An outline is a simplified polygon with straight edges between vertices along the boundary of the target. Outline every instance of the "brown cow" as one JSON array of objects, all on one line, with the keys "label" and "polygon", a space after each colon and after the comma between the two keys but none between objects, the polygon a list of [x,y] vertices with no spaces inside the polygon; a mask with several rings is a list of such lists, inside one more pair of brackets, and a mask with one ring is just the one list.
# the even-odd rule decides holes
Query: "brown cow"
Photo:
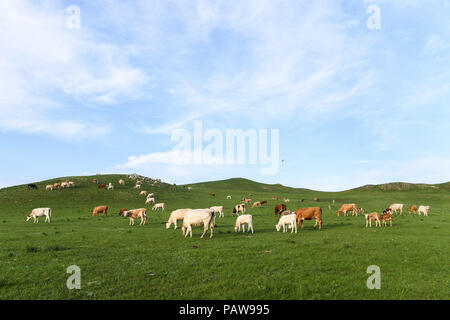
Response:
[{"label": "brown cow", "polygon": [[255,201],[252,206],[252,208],[259,207],[261,207],[261,203],[259,201]]},{"label": "brown cow", "polygon": [[129,218],[130,222],[130,225],[134,225],[134,219],[140,218],[141,220],[140,226],[141,225],[145,225],[147,219],[146,210],[145,208],[141,208],[139,209],[135,209],[126,211],[123,213],[124,217],[125,217]]},{"label": "brown cow", "polygon": [[106,188],[106,185],[104,184],[99,184],[98,186],[99,190],[101,188]]},{"label": "brown cow", "polygon": [[370,224],[370,228],[372,225],[372,220],[375,220],[375,225],[376,227],[379,226],[381,227],[381,224],[378,213],[376,212],[371,213],[365,214],[366,223],[366,227],[368,227],[369,222]]},{"label": "brown cow", "polygon": [[60,189],[61,188],[61,184],[59,183],[54,183],[53,186],[54,189]]},{"label": "brown cow", "polygon": [[96,179],[92,179],[92,183],[94,184],[98,184],[98,180]]},{"label": "brown cow", "polygon": [[100,213],[102,213],[104,217],[105,216],[107,215],[108,206],[104,205],[106,206],[99,206],[94,208],[92,214],[92,216],[96,216]]},{"label": "brown cow", "polygon": [[211,193],[208,195],[215,197],[215,193]]},{"label": "brown cow", "polygon": [[353,214],[358,211],[357,210],[356,204],[343,204],[337,212],[337,216],[340,216],[341,211],[346,217],[348,211],[352,211],[352,215]]},{"label": "brown cow", "polygon": [[415,213],[413,214],[417,213],[417,211],[418,209],[416,205],[412,205],[409,210],[410,215],[411,214]]},{"label": "brown cow", "polygon": [[119,216],[123,216],[123,213],[128,210],[127,208],[124,208],[120,209],[120,210],[118,214]]},{"label": "brown cow", "polygon": [[392,228],[392,214],[388,213],[384,213],[386,214],[382,214],[380,218],[382,223],[383,223],[384,226],[386,226],[386,222],[389,221],[390,221],[390,225]]},{"label": "brown cow", "polygon": [[261,201],[261,205],[267,204],[267,202],[268,201],[265,200]]},{"label": "brown cow", "polygon": [[277,204],[274,209],[275,215],[275,216],[286,210],[286,205],[284,204]]},{"label": "brown cow", "polygon": [[322,209],[319,207],[308,207],[306,208],[301,208],[296,210],[295,213],[297,217],[297,228],[300,223],[301,223],[301,229],[303,229],[303,221],[306,220],[311,220],[314,216],[315,222],[314,229],[318,223],[319,225],[319,229],[321,229],[322,225]]},{"label": "brown cow", "polygon": [[320,202],[320,199],[318,198],[314,198],[314,201],[319,202]]}]

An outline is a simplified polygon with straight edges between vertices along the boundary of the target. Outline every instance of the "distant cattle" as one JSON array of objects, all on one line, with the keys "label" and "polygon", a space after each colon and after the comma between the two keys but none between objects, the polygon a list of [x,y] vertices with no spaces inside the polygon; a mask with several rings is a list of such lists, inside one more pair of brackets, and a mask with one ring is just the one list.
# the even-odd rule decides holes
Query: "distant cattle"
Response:
[{"label": "distant cattle", "polygon": [[155,198],[153,197],[149,197],[148,199],[147,197],[145,204],[151,203],[155,203]]},{"label": "distant cattle", "polygon": [[226,199],[228,199],[228,200],[232,198],[231,195],[227,195]]},{"label": "distant cattle", "polygon": [[138,209],[128,210],[123,213],[123,216],[129,218],[130,222],[130,225],[134,225],[134,219],[140,218],[141,220],[140,225],[145,225],[147,218],[146,214],[146,210],[145,208],[142,208]]},{"label": "distant cattle", "polygon": [[239,212],[240,213],[244,214],[246,212],[246,208],[245,204],[237,204],[234,208],[232,214],[233,217],[235,214],[239,216]]},{"label": "distant cattle", "polygon": [[286,203],[290,202],[290,199],[284,199],[285,204]]},{"label": "distant cattle", "polygon": [[141,188],[141,184],[136,184],[134,187],[134,189],[140,189]]},{"label": "distant cattle", "polygon": [[144,190],[140,192],[139,195],[147,195],[147,192],[148,191]]},{"label": "distant cattle", "polygon": [[28,184],[27,188],[30,189],[38,189],[38,187],[34,184]]},{"label": "distant cattle", "polygon": [[215,193],[211,193],[208,195],[215,197]]},{"label": "distant cattle", "polygon": [[314,198],[314,201],[319,202],[320,202],[320,199],[318,198]]},{"label": "distant cattle", "polygon": [[418,209],[416,205],[412,205],[409,210],[409,214],[417,213],[417,209]]},{"label": "distant cattle", "polygon": [[259,201],[255,201],[252,206],[252,208],[259,207],[261,207],[261,203]]},{"label": "distant cattle", "polygon": [[286,205],[284,204],[277,204],[274,208],[275,215],[279,214],[284,211],[286,210]]},{"label": "distant cattle", "polygon": [[309,207],[307,208],[302,208],[295,210],[295,214],[297,218],[297,227],[301,222],[301,229],[303,229],[303,221],[306,220],[312,220],[313,217],[315,220],[314,229],[318,224],[320,230],[322,226],[322,209],[319,207]]},{"label": "distant cattle", "polygon": [[423,212],[424,216],[428,216],[428,213],[430,206],[426,206],[421,205],[421,207],[420,205],[418,209],[418,213],[420,216]]},{"label": "distant cattle", "polygon": [[403,204],[393,204],[388,207],[394,212],[392,213],[397,213],[397,211],[400,211],[401,216],[402,214],[403,208]]},{"label": "distant cattle", "polygon": [[48,190],[52,191],[53,189],[53,185],[46,185],[46,190]]},{"label": "distant cattle", "polygon": [[92,179],[92,183],[94,184],[98,184],[98,180],[96,179]]},{"label": "distant cattle", "polygon": [[187,187],[188,191],[191,191],[192,189],[192,187]]},{"label": "distant cattle", "polygon": [[51,213],[51,208],[35,208],[37,209],[33,209],[31,213],[27,216],[26,221],[28,221],[32,218],[34,219],[34,223],[38,223],[38,218],[42,216],[45,216],[45,222],[46,222],[50,223]]},{"label": "distant cattle", "polygon": [[347,212],[350,211],[351,211],[353,215],[357,210],[356,204],[343,204],[337,212],[337,216],[340,216],[341,212],[342,213],[346,216],[347,216]]},{"label": "distant cattle", "polygon": [[69,188],[70,187],[75,187],[75,183],[72,181],[68,181]]},{"label": "distant cattle", "polygon": [[122,179],[121,179],[117,182],[121,185],[125,185],[125,181]]},{"label": "distant cattle", "polygon": [[262,202],[261,200],[261,205],[264,205],[268,203],[266,202],[268,201],[264,200]]},{"label": "distant cattle", "polygon": [[165,211],[165,204],[163,203],[157,203],[153,205],[152,210],[156,210],[157,211],[158,209],[162,209],[162,211]]},{"label": "distant cattle", "polygon": [[54,189],[60,189],[61,188],[61,184],[59,183],[54,183],[53,186]]},{"label": "distant cattle", "polygon": [[69,183],[64,181],[65,182],[61,182],[61,188],[65,189],[63,188],[69,188]]},{"label": "distant cattle", "polygon": [[105,206],[98,206],[93,209],[92,215],[93,217],[96,216],[101,213],[102,213],[104,217],[105,216],[107,215],[108,206],[104,205]]},{"label": "distant cattle", "polygon": [[110,182],[107,187],[108,190],[114,190],[114,187],[112,183]]},{"label": "distant cattle", "polygon": [[372,220],[375,220],[375,227],[379,226],[381,227],[380,217],[379,216],[377,212],[375,212],[371,213],[365,214],[366,224],[366,229],[370,223],[370,227],[372,227]]},{"label": "distant cattle", "polygon": [[106,185],[104,184],[99,184],[98,187],[98,189],[105,188],[106,190]]}]

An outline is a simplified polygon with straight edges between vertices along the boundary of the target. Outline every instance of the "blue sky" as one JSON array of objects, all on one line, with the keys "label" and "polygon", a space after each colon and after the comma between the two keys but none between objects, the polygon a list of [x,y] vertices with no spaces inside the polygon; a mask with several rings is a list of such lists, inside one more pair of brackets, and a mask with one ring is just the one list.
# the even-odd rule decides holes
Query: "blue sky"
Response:
[{"label": "blue sky", "polygon": [[[244,176],[257,181],[324,190],[342,190],[362,185],[396,181],[438,183],[450,180],[450,107],[450,3],[445,0],[423,1],[408,0],[350,1],[216,1],[16,1],[0,2],[0,143],[3,149],[0,165],[0,187],[63,176],[103,173],[137,173],[179,184]],[[226,129],[279,129],[279,171],[273,175],[261,175],[260,165],[199,165],[174,162],[170,155],[176,143],[170,137],[180,128],[193,133],[194,121],[201,121],[205,130],[212,129],[225,133]],[[71,4],[80,7],[80,29],[67,28],[68,8]],[[369,29],[365,23],[371,15],[366,9],[375,4],[380,10],[380,29]]]}]

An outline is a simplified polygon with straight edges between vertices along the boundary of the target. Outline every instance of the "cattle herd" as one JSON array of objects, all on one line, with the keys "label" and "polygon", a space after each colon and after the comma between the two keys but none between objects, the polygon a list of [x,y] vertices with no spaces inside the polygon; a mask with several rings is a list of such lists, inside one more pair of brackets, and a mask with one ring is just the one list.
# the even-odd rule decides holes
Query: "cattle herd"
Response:
[{"label": "cattle herd", "polygon": [[[209,208],[193,209],[189,208],[179,209],[172,211],[166,224],[166,229],[170,228],[172,223],[177,230],[177,222],[180,221],[183,237],[192,236],[192,226],[203,226],[202,239],[209,229],[212,239],[217,217],[224,217],[223,206],[213,206]],[[303,230],[303,221],[315,219],[314,227],[322,228],[322,207],[312,207],[300,208],[293,211],[288,210],[285,203],[289,203],[290,199],[284,198],[284,203],[276,204],[274,208],[275,216],[279,215],[279,220],[275,227],[276,231],[280,231],[287,232],[290,228],[292,233],[297,233],[299,224]],[[342,204],[336,213],[338,217],[342,214],[347,217],[350,211],[353,217],[363,213],[366,221],[365,227],[371,227],[374,220],[376,227],[386,226],[389,221],[391,227],[394,214],[403,214],[403,204],[393,204],[383,210],[381,216],[377,212],[365,213],[363,208],[358,208],[356,204]],[[252,208],[261,207],[268,204],[266,200],[258,201],[243,197],[240,202],[233,207],[232,216],[236,215],[235,232],[239,232],[241,228],[244,233],[247,224],[247,231],[254,233],[252,215],[246,213],[246,206],[250,204]],[[134,225],[134,219],[140,219],[140,226],[146,225],[147,217],[147,208],[130,209],[121,208],[118,215],[129,219],[129,224]],[[33,219],[37,224],[39,217],[45,217],[45,222],[50,223],[51,215],[51,208],[36,208],[27,216],[26,221]],[[155,203],[155,194],[142,190],[138,194],[146,197],[145,204],[153,203],[152,210],[158,210],[165,211],[165,203]],[[59,183],[50,184],[46,186],[46,190],[62,189],[76,187],[73,181],[64,181]],[[430,206],[419,205],[421,206],[412,205],[409,209],[409,213],[427,216]],[[91,216],[108,215],[108,205],[101,205],[94,208]],[[111,182],[107,185],[99,183],[97,179],[93,179],[92,183],[97,184],[97,188],[104,188],[108,190],[114,190],[114,186]],[[133,189],[141,189],[143,182],[137,181]],[[37,189],[36,184],[29,184],[27,189]],[[125,185],[125,181],[121,179],[117,182],[121,185]],[[280,196],[273,196],[272,200],[280,200]],[[227,195],[225,199],[232,200],[231,195]],[[217,194],[210,192],[210,196],[215,197]],[[319,202],[318,197],[313,200]],[[193,188],[188,187],[188,192]],[[331,210],[331,204],[327,207]],[[301,202],[306,201],[302,198]]]}]

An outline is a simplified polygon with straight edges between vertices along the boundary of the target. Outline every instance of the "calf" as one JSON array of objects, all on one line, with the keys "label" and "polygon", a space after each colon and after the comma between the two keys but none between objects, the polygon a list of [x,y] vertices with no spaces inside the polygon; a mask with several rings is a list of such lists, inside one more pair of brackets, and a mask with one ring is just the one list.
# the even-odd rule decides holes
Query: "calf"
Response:
[{"label": "calf", "polygon": [[388,213],[383,213],[380,218],[382,223],[383,223],[384,226],[386,226],[386,222],[389,221],[390,221],[390,225],[392,228],[392,214]]},{"label": "calf", "polygon": [[140,225],[145,225],[147,218],[146,213],[146,209],[144,208],[139,208],[141,209],[136,209],[130,210],[123,212],[123,216],[129,218],[130,222],[130,225],[134,225],[134,219],[139,218],[141,219]]},{"label": "calf", "polygon": [[284,204],[277,204],[274,208],[275,216],[286,210],[286,205]]},{"label": "calf", "polygon": [[102,206],[98,206],[93,209],[92,215],[93,217],[99,215],[97,214],[102,213],[104,217],[105,216],[107,215],[108,206],[104,205]]},{"label": "calf", "polygon": [[42,216],[45,216],[45,222],[46,222],[50,223],[51,213],[51,208],[35,208],[37,209],[33,209],[31,213],[27,216],[26,221],[28,221],[32,218],[34,219],[34,223],[38,223],[38,218]]},{"label": "calf", "polygon": [[155,199],[152,197],[148,198],[147,197],[145,204],[151,203],[155,203]]},{"label": "calf", "polygon": [[416,205],[412,205],[409,210],[409,214],[417,213],[417,209],[418,209]]},{"label": "calf", "polygon": [[371,213],[365,214],[366,224],[366,229],[370,223],[370,228],[372,225],[372,220],[375,220],[376,225],[375,225],[376,227],[379,226],[381,227],[381,224],[379,216],[377,212],[375,212]]},{"label": "calf", "polygon": [[275,226],[277,231],[280,231],[282,225],[283,229],[283,232],[286,232],[287,230],[286,226],[289,226],[291,229],[291,233],[293,233],[295,228],[295,233],[297,233],[297,227],[296,220],[297,218],[295,214],[294,213],[290,213],[288,214],[280,217],[279,222]]},{"label": "calf", "polygon": [[215,214],[212,209],[195,209],[186,213],[182,224],[182,233],[186,238],[189,233],[192,239],[192,226],[199,226],[204,225],[204,231],[201,237],[202,239],[210,227],[210,238],[214,237],[213,236],[214,222]]},{"label": "calf", "polygon": [[163,203],[157,203],[153,205],[152,210],[156,210],[157,211],[158,209],[162,209],[162,211],[165,211],[165,204]]},{"label": "calf", "polygon": [[428,213],[430,206],[426,206],[421,205],[421,207],[420,205],[418,209],[418,213],[420,216],[423,212],[424,216],[428,216]]},{"label": "calf", "polygon": [[166,223],[166,229],[169,229],[172,223],[174,224],[174,229],[177,229],[177,220],[183,220],[187,212],[191,211],[193,209],[188,208],[186,209],[178,209],[171,212],[169,219]]},{"label": "calf", "polygon": [[240,230],[240,228],[242,224],[243,232],[245,232],[245,224],[249,225],[248,226],[248,231],[250,231],[250,228],[253,234],[254,232],[252,224],[252,215],[250,215],[246,214],[248,215],[243,215],[239,216],[236,220],[235,227],[235,232],[241,231]]},{"label": "calf", "polygon": [[314,229],[318,223],[319,225],[319,230],[321,229],[322,225],[322,209],[319,207],[309,207],[307,208],[302,208],[295,210],[295,214],[297,218],[297,228],[300,222],[301,224],[301,229],[303,229],[303,221],[306,220],[312,220],[313,217],[315,220]]}]

